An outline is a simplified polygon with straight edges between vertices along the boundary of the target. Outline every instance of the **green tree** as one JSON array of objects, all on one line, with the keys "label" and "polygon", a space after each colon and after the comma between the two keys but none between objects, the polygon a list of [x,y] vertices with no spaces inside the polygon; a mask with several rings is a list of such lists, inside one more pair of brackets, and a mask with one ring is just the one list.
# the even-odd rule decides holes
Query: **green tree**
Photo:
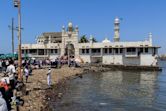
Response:
[{"label": "green tree", "polygon": [[89,41],[86,36],[87,35],[83,35],[80,39],[79,43],[88,43]]},{"label": "green tree", "polygon": [[95,44],[97,41],[93,36],[92,40]]}]

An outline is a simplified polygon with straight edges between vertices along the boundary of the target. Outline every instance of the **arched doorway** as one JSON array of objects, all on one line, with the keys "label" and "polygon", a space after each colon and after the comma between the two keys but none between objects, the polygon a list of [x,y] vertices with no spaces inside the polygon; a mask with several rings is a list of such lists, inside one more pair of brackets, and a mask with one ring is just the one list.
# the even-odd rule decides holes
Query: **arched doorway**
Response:
[{"label": "arched doorway", "polygon": [[67,44],[65,50],[65,55],[64,53],[65,56],[74,57],[75,55],[75,49],[73,44]]}]

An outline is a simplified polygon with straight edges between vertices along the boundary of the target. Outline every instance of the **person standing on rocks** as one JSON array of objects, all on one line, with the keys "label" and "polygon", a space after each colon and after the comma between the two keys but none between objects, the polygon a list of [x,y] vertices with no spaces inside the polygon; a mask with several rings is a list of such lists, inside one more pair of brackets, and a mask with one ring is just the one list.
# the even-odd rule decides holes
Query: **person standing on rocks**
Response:
[{"label": "person standing on rocks", "polygon": [[49,89],[51,86],[51,68],[48,69],[47,78],[47,82]]}]

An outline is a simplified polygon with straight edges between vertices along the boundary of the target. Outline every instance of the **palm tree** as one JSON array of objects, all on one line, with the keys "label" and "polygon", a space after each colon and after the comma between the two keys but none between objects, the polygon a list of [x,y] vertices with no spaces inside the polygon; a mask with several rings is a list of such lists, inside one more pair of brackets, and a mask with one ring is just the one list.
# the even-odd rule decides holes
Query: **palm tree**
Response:
[{"label": "palm tree", "polygon": [[95,44],[97,41],[93,36],[92,40]]},{"label": "palm tree", "polygon": [[86,36],[87,35],[83,35],[80,39],[79,43],[85,43],[89,42]]}]

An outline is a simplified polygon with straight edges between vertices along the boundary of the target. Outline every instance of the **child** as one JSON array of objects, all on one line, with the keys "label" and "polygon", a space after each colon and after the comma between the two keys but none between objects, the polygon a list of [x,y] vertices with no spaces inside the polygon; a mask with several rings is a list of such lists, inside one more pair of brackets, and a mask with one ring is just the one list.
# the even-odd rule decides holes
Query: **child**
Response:
[{"label": "child", "polygon": [[47,83],[50,89],[51,85],[51,68],[49,68],[47,75]]}]

